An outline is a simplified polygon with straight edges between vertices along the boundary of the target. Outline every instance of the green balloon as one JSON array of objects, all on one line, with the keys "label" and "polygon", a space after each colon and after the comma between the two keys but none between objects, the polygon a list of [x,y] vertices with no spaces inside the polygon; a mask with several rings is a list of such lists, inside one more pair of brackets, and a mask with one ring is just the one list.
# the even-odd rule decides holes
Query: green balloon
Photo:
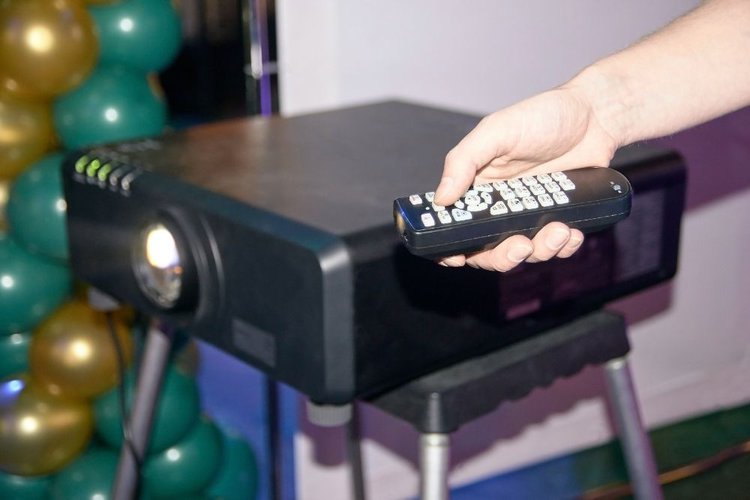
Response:
[{"label": "green balloon", "polygon": [[0,335],[16,332],[30,331],[65,300],[70,294],[72,281],[69,268],[53,261],[28,253],[10,238],[6,235],[0,235]]},{"label": "green balloon", "polygon": [[218,474],[207,490],[210,496],[227,500],[256,500],[258,492],[258,467],[255,455],[248,443],[241,436],[221,428],[223,441],[223,455],[220,469]]},{"label": "green balloon", "polygon": [[143,493],[145,498],[182,498],[187,495],[202,492],[213,480],[221,464],[222,450],[222,441],[220,432],[216,425],[202,416],[183,440],[158,454],[148,458],[143,469]]},{"label": "green balloon", "polygon": [[45,500],[49,498],[48,493],[52,476],[44,476],[28,477],[8,474],[0,471],[0,498],[4,499],[23,500]]},{"label": "green balloon", "polygon": [[144,72],[158,71],[166,67],[175,57],[180,47],[182,38],[180,19],[170,0],[125,0],[112,5],[93,6],[89,8],[96,25],[99,37],[100,53],[100,61],[107,63],[118,63],[127,65]]},{"label": "green balloon", "polygon": [[[170,366],[166,374],[155,413],[148,453],[161,452],[184,438],[195,424],[200,414],[200,401],[197,385],[194,380]],[[119,403],[118,386],[94,400],[94,415],[96,432],[105,443],[114,448],[119,448],[122,443],[122,423]],[[133,385],[133,376],[131,372],[126,379],[126,385],[129,401]]]},{"label": "green balloon", "polygon": [[118,454],[113,450],[97,447],[92,447],[77,459],[66,467],[53,478],[50,487],[50,500],[105,500],[110,498],[118,463]]},{"label": "green balloon", "polygon": [[159,134],[165,126],[167,114],[166,105],[155,89],[150,85],[145,75],[120,65],[100,65],[81,86],[55,100],[53,107],[53,115],[56,130],[63,144],[69,149],[73,149],[92,144],[117,141]]},{"label": "green balloon", "polygon": [[54,153],[33,164],[15,180],[10,191],[7,209],[7,216],[10,227],[10,233],[18,243],[30,252],[57,259],[68,260],[68,244],[65,217],[66,213],[66,203],[63,195],[61,171],[62,153]]},{"label": "green balloon", "polygon": [[[14,333],[7,336],[0,336],[0,379],[19,373],[23,373],[28,371],[28,353],[31,340],[31,334],[27,333]],[[1,494],[0,498],[4,498]]]}]

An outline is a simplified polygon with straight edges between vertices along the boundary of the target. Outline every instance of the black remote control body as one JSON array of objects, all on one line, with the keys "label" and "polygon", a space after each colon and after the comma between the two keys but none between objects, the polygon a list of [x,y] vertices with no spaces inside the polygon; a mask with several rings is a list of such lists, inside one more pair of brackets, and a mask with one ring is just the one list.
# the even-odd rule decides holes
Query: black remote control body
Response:
[{"label": "black remote control body", "polygon": [[586,232],[593,232],[608,227],[630,215],[632,188],[626,177],[616,170],[600,167],[588,167],[547,174],[539,174],[474,186],[454,205],[443,207],[433,204],[434,191],[396,199],[393,206],[396,226],[404,244],[412,254],[430,258],[475,252],[492,247],[511,235],[522,234],[531,237],[548,222],[557,221]]}]

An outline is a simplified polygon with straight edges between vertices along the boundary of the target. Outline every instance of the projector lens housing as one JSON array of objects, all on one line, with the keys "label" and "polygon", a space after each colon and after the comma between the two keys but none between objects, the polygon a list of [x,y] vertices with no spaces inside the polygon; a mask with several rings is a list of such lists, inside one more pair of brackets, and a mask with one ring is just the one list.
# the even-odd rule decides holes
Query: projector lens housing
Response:
[{"label": "projector lens housing", "polygon": [[187,309],[194,306],[197,298],[195,264],[189,244],[176,224],[164,217],[158,217],[144,226],[134,244],[132,255],[133,270],[140,289],[151,302],[163,310]]}]

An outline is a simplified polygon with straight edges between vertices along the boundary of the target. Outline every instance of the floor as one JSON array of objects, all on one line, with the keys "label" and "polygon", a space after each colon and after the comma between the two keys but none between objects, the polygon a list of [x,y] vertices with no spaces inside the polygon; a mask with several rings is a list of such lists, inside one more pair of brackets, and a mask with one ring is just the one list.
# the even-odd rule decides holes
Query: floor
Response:
[{"label": "floor", "polygon": [[[679,468],[689,476],[664,486],[665,498],[675,500],[750,499],[750,446],[738,446],[750,440],[750,404],[706,415],[654,430],[651,436],[660,473]],[[609,496],[601,488],[626,481],[625,466],[617,443],[613,442],[498,476],[452,491],[452,500],[497,499],[558,499],[631,498],[626,494],[618,493]],[[695,464],[693,469],[682,468],[689,464]]]}]

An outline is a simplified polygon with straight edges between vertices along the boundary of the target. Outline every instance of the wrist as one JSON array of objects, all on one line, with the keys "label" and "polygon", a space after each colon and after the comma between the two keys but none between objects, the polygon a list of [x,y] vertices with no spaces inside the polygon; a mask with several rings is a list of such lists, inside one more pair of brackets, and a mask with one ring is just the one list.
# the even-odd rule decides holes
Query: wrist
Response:
[{"label": "wrist", "polygon": [[561,87],[575,93],[589,108],[594,125],[599,127],[612,141],[615,149],[640,139],[636,131],[637,116],[637,107],[626,79],[610,73],[595,64],[588,67],[567,83]]}]

